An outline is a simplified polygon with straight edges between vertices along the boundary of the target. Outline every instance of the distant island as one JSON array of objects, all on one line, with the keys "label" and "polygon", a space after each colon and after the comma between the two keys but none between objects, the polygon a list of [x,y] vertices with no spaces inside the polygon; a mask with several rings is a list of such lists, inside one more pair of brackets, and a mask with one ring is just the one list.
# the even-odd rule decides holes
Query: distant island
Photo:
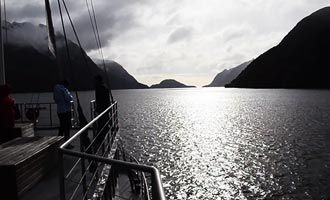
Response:
[{"label": "distant island", "polygon": [[330,58],[330,7],[326,7],[317,11],[300,21],[284,38],[279,44],[258,57],[235,79],[231,83],[226,86],[228,87],[251,88],[311,88],[330,89]]},{"label": "distant island", "polygon": [[158,84],[153,85],[149,88],[191,88],[196,86],[188,86],[173,79],[166,79],[162,81]]},{"label": "distant island", "polygon": [[[135,89],[148,88],[148,86],[140,83],[132,76],[119,64],[113,61],[106,61],[107,74],[102,70],[103,66],[96,65],[90,57],[84,51],[84,55],[81,54],[80,49],[75,43],[69,40],[69,46],[72,66],[69,65],[64,43],[63,36],[59,34],[56,36],[57,40],[58,54],[58,61],[52,56],[48,50],[47,30],[45,25],[40,25],[36,26],[30,23],[11,23],[7,22],[8,31],[8,43],[4,44],[5,54],[6,80],[12,86],[14,92],[51,92],[55,83],[59,80],[57,62],[62,67],[64,77],[70,81],[70,90],[94,90],[93,77],[99,74],[110,81],[110,89]],[[84,60],[83,56],[85,56],[87,63]]]},{"label": "distant island", "polygon": [[202,87],[224,87],[225,85],[230,83],[252,62],[252,60],[243,63],[235,67],[228,69],[223,70],[222,72],[216,75],[216,76],[210,84]]}]

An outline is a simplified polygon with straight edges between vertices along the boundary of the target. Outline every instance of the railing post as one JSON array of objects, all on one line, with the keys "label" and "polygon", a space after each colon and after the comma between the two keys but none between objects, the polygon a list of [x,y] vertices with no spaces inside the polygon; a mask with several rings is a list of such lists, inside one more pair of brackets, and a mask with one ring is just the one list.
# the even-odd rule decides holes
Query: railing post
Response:
[{"label": "railing post", "polygon": [[53,127],[52,118],[52,105],[53,104],[49,103],[49,107],[50,119],[50,126]]},{"label": "railing post", "polygon": [[64,170],[63,155],[61,151],[61,150],[58,151],[59,167],[59,178],[60,194],[60,200],[64,200],[66,199],[65,196],[65,185],[64,180],[65,182],[64,175]]},{"label": "railing post", "polygon": [[159,172],[158,170],[154,168],[154,169],[151,174],[152,182],[152,199],[160,199],[165,200],[164,197],[164,193],[161,181]]},{"label": "railing post", "polygon": [[[66,176],[69,177],[74,168],[70,170],[69,174],[65,174],[64,170],[63,159],[64,155],[72,156],[80,159],[81,167],[78,163],[73,166],[81,169],[81,176],[83,176],[80,180],[76,189],[71,198],[78,194],[83,190],[83,196],[87,197],[93,195],[90,192],[94,185],[90,187],[92,182],[88,182],[90,178],[94,178],[94,176],[85,176],[85,174],[88,170],[88,165],[87,161],[92,162],[111,165],[113,170],[113,166],[119,167],[123,167],[140,171],[151,173],[151,185],[152,183],[151,191],[148,189],[144,174],[139,174],[140,179],[143,179],[141,190],[142,195],[145,195],[145,199],[150,199],[149,193],[151,193],[153,199],[165,200],[164,191],[162,187],[161,178],[158,170],[154,167],[139,165],[137,161],[135,160],[137,164],[129,162],[120,161],[112,159],[91,153],[86,152],[82,141],[88,132],[88,127],[90,127],[103,117],[111,114],[111,120],[107,123],[112,123],[111,132],[109,130],[109,136],[111,133],[115,136],[118,126],[118,120],[117,105],[116,103],[110,106],[103,112],[97,116],[90,122],[82,128],[67,141],[61,145],[59,152],[59,170],[60,192],[60,200],[65,200],[66,192],[65,190]],[[68,145],[76,139],[78,139],[80,136],[80,151],[74,150],[68,150],[64,148]],[[116,178],[110,175],[107,180],[111,180],[111,183],[115,184]],[[115,154],[115,158],[118,156],[118,148]],[[111,189],[114,193],[114,185],[112,185]],[[92,200],[99,197],[92,197]],[[98,176],[98,172],[96,170],[96,176]],[[69,195],[69,191],[67,191],[67,195]],[[113,193],[109,198],[112,198]],[[104,195],[102,199],[106,198]]]},{"label": "railing post", "polygon": [[[26,103],[24,103],[22,107],[23,107],[22,114],[22,122],[25,121],[26,115]],[[23,119],[24,116],[24,121]]]},{"label": "railing post", "polygon": [[[82,182],[83,191],[83,195],[84,197],[87,191],[86,182],[86,178],[85,174],[86,170],[85,163],[85,159],[82,157],[80,161],[81,161],[81,172],[83,177]],[[84,134],[85,134],[87,133],[82,133],[82,135],[80,135],[80,150],[81,152],[85,152],[84,149],[83,144],[83,140]]]},{"label": "railing post", "polygon": [[20,108],[21,118],[21,122],[25,121],[23,119],[23,118],[25,114],[23,110],[23,104],[20,104]]},{"label": "railing post", "polygon": [[94,117],[94,113],[93,109],[94,111],[93,104],[94,100],[90,101],[90,115],[91,121]]},{"label": "railing post", "polygon": [[115,117],[116,121],[115,124],[116,128],[116,132],[118,129],[118,111],[117,102],[115,105]]},{"label": "railing post", "polygon": [[[91,119],[92,121],[95,117],[95,105],[96,101],[94,100],[93,99],[90,103],[90,109]],[[97,123],[93,123],[92,127],[93,133],[93,137],[94,139],[97,134]]]},{"label": "railing post", "polygon": [[113,107],[112,107],[109,112],[108,115],[110,118],[110,129],[109,142],[113,142],[111,141],[110,141],[113,137],[114,130],[113,127],[114,129],[113,124],[114,126],[113,119],[114,118],[113,111]]},{"label": "railing post", "polygon": [[74,101],[70,101],[71,107],[71,111],[70,109],[71,113],[71,120],[70,118],[71,122],[71,128],[75,126],[76,126],[76,122],[75,109]]}]

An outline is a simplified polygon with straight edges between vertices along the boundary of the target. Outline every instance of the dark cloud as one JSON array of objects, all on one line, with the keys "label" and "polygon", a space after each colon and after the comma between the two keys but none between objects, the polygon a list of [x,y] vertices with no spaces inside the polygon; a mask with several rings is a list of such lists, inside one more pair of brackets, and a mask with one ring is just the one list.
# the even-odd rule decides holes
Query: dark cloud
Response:
[{"label": "dark cloud", "polygon": [[[86,15],[84,16],[79,18],[75,18],[74,20],[74,24],[80,40],[82,43],[84,49],[89,50],[96,49],[97,45],[93,30],[93,27],[90,21],[85,19],[90,17]],[[108,45],[108,41],[113,37],[113,32],[110,30],[106,28],[110,27],[113,27],[115,21],[110,18],[111,19],[101,18],[98,21],[98,29],[102,46],[104,46]],[[75,40],[72,30],[72,28],[67,21],[66,26],[66,30],[68,30],[69,36],[74,42]],[[95,25],[94,28],[95,30]]]},{"label": "dark cloud", "polygon": [[183,40],[187,40],[191,39],[191,37],[193,32],[193,28],[189,27],[181,27],[172,32],[168,38],[167,42],[171,44],[172,43],[178,42]]},{"label": "dark cloud", "polygon": [[6,8],[7,21],[12,21],[10,22],[17,21],[27,21],[37,23],[45,23],[45,9],[44,5],[40,4],[28,4],[20,6],[18,5],[9,4]]},{"label": "dark cloud", "polygon": [[[103,2],[95,3],[94,7],[96,16],[98,30],[100,37],[102,46],[108,46],[111,39],[131,28],[135,23],[134,12],[129,12],[130,8],[134,4],[131,0],[127,1],[120,1],[116,0],[116,1]],[[75,3],[68,5],[68,8],[70,8],[70,15],[72,16],[74,24],[84,49],[88,50],[92,50],[97,48],[97,44],[95,38],[92,25],[89,17],[87,8],[85,4],[78,3],[74,0]],[[72,29],[69,23],[66,19],[66,26],[69,31],[69,37],[75,41],[73,35]]]},{"label": "dark cloud", "polygon": [[[98,25],[98,29],[102,45],[103,46],[108,46],[110,41],[117,36],[132,28],[136,24],[135,7],[141,6],[147,1],[143,0],[135,1],[137,0],[113,0],[111,1],[93,1]],[[97,47],[85,0],[79,1],[66,1],[66,4],[71,16],[81,42],[83,46],[87,51],[98,48]],[[22,0],[18,0],[17,4],[22,6],[17,6],[12,2],[8,4],[7,11],[8,21],[20,21],[18,22],[27,21],[36,24],[40,23],[45,24],[46,19],[45,12],[44,1],[32,1],[28,3]],[[55,28],[56,31],[62,32],[62,30],[60,18],[57,1],[51,1],[52,14]],[[67,31],[68,36],[71,40],[76,41],[70,24],[65,12],[64,7],[62,7],[62,12],[64,15],[65,26]]]},{"label": "dark cloud", "polygon": [[[41,5],[33,5],[29,4],[25,6],[18,10],[16,11],[19,13],[26,16],[32,17],[36,17],[38,18],[45,15],[45,7]],[[10,12],[9,13],[10,15]]]},{"label": "dark cloud", "polygon": [[[97,17],[99,32],[101,38],[105,56],[124,64],[127,69],[141,75],[154,74],[172,74],[176,73],[187,74],[186,72],[197,73],[208,73],[213,70],[212,66],[219,70],[224,67],[233,66],[258,55],[278,43],[293,26],[305,16],[322,7],[328,5],[328,1],[324,0],[309,1],[305,0],[296,1],[272,0],[268,1],[258,0],[252,1],[246,0],[226,1],[210,0],[206,3],[202,1],[192,0],[177,1],[173,0],[160,1],[152,0],[93,0]],[[83,46],[91,56],[98,57],[97,52],[92,50],[97,48],[85,3],[86,0],[66,0],[69,10]],[[36,25],[40,23],[45,24],[45,9],[43,0],[6,0],[8,21],[31,22]],[[56,0],[51,0],[51,5],[55,30],[62,32],[57,2]],[[70,39],[74,40],[71,28],[66,17],[65,18],[67,31]],[[40,41],[47,42],[39,37],[32,41],[38,46]],[[29,30],[29,35],[37,36],[33,32]]]}]

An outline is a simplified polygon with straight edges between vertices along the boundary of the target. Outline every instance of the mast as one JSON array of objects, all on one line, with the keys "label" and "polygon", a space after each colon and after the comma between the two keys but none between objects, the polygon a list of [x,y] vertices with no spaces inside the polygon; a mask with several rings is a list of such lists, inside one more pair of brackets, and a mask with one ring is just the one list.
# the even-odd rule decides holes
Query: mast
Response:
[{"label": "mast", "polygon": [[0,1],[0,85],[2,85],[6,84],[5,73],[4,55],[3,38],[2,31],[3,33],[2,24],[2,11],[1,0]]},{"label": "mast", "polygon": [[48,32],[48,46],[49,50],[56,60],[57,64],[58,76],[59,80],[63,80],[64,74],[63,76],[63,71],[59,63],[59,59],[57,53],[56,42],[55,33],[53,25],[51,10],[49,0],[45,0],[46,19]]}]

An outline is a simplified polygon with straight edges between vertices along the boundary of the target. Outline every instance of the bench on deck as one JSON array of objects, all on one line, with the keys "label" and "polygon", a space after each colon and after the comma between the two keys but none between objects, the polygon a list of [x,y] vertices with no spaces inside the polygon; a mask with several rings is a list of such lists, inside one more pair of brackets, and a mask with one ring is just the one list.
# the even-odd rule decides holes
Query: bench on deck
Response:
[{"label": "bench on deck", "polygon": [[45,174],[47,174],[52,167],[56,165],[58,156],[58,148],[63,141],[63,137],[56,136],[52,137],[41,137],[35,136],[33,137],[20,137],[0,145],[0,192],[1,196],[9,200],[16,199],[38,182]]},{"label": "bench on deck", "polygon": [[29,137],[34,136],[34,124],[29,122],[17,122],[15,123],[14,132],[14,138],[21,137]]}]

